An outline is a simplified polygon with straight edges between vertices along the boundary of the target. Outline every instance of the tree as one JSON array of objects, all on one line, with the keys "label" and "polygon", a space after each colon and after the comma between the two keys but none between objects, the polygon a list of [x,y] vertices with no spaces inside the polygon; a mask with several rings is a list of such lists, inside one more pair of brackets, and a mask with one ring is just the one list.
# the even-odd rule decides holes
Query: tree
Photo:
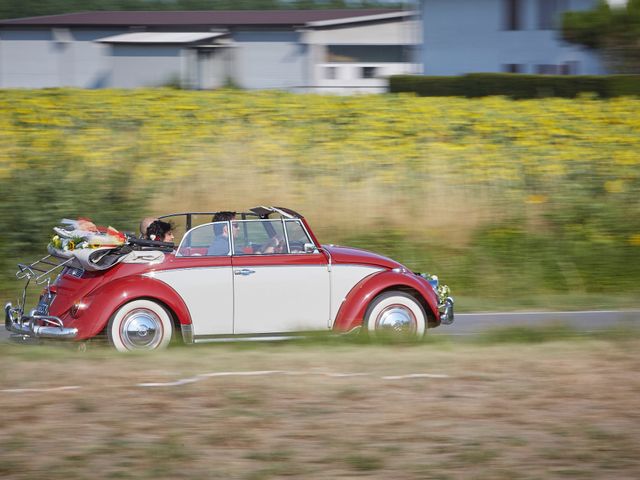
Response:
[{"label": "tree", "polygon": [[619,73],[640,73],[640,0],[628,0],[627,6],[612,8],[604,0],[600,0],[599,4],[592,10],[566,13],[563,19],[562,34],[564,39],[569,42],[582,45],[600,52],[612,71]]}]

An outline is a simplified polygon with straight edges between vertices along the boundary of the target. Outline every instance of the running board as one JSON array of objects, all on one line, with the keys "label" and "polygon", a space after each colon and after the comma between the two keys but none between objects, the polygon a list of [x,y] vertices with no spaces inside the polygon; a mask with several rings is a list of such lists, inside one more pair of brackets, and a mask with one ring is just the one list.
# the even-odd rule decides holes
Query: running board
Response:
[{"label": "running board", "polygon": [[203,338],[194,338],[193,343],[197,344],[202,343],[217,343],[240,342],[265,342],[280,341],[300,339],[306,338],[303,336],[249,336],[247,337],[225,337]]}]

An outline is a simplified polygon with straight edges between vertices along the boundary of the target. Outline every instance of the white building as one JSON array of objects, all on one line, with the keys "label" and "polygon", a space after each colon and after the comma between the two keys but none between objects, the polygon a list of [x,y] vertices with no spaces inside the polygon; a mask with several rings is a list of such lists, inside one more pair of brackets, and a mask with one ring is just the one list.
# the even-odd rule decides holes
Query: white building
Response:
[{"label": "white building", "polygon": [[129,88],[178,84],[187,88],[206,89],[219,87],[227,83],[250,89],[274,88],[296,91],[373,92],[386,90],[387,76],[400,73],[417,73],[419,68],[412,60],[420,36],[419,23],[413,12],[383,9],[333,10],[165,12],[89,12],[0,21],[0,88],[78,87],[83,88]]}]

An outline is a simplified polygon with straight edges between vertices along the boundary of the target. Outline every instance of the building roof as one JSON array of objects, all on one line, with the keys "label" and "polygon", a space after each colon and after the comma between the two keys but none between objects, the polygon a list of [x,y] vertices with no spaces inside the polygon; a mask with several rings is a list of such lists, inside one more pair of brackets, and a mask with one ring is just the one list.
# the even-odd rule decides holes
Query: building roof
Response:
[{"label": "building roof", "polygon": [[122,44],[188,44],[218,37],[225,36],[225,32],[134,32],[123,34],[110,36],[97,40],[101,43]]},{"label": "building roof", "polygon": [[104,27],[127,26],[219,26],[289,26],[304,25],[314,22],[320,22],[346,20],[351,19],[356,22],[359,17],[364,21],[371,21],[371,17],[402,12],[397,9],[329,9],[325,10],[257,10],[217,11],[96,11],[3,20],[0,21],[0,26],[42,26],[59,27],[82,26],[92,27],[99,26]]},{"label": "building roof", "polygon": [[362,15],[351,17],[334,19],[336,18],[329,19],[310,21],[306,23],[306,26],[311,27],[331,27],[353,23],[374,22],[404,18],[415,17],[417,12],[409,10],[395,10],[393,11],[389,11],[382,13]]}]

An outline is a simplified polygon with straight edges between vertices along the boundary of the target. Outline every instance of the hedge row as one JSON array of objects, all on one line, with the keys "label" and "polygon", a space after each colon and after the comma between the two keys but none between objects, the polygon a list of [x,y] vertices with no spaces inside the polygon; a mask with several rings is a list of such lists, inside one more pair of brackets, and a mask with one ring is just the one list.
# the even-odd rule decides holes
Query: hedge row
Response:
[{"label": "hedge row", "polygon": [[607,75],[595,76],[581,75],[571,76],[510,74],[504,73],[475,73],[461,76],[439,76],[397,75],[390,78],[389,90],[393,93],[412,92],[422,96],[444,96],[477,97],[502,95],[518,99],[548,97],[559,97],[572,98],[582,93],[594,93],[603,98],[634,95],[640,96],[640,75]]}]

